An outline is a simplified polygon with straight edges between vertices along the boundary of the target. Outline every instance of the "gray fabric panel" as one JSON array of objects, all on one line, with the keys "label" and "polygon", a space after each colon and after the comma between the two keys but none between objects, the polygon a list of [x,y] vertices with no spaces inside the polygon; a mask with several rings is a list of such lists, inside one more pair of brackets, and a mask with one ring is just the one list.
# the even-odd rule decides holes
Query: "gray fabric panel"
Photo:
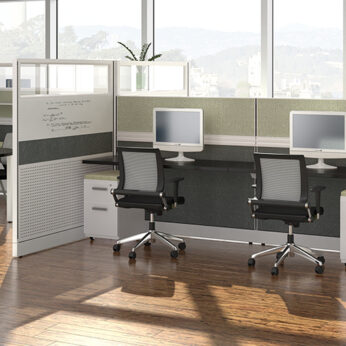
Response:
[{"label": "gray fabric panel", "polygon": [[260,160],[262,175],[262,199],[267,199],[293,201],[299,201],[301,194],[301,185],[300,164],[298,160],[273,159],[261,158]]},{"label": "gray fabric panel", "polygon": [[19,142],[19,165],[63,159],[74,157],[97,154],[101,153],[112,152],[112,132],[108,132],[106,133],[102,133],[86,135],[64,137],[38,140]]},{"label": "gray fabric panel", "polygon": [[157,173],[157,165],[156,156],[154,153],[132,152],[123,152],[124,167],[125,179],[125,183],[124,188],[126,189],[146,191],[156,191],[157,187],[158,180]]}]

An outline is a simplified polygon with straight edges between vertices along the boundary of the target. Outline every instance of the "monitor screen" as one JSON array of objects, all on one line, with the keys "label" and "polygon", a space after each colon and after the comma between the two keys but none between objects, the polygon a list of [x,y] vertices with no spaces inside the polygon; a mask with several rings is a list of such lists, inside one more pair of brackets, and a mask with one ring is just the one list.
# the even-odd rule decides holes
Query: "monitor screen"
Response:
[{"label": "monitor screen", "polygon": [[345,118],[343,115],[323,114],[314,114],[294,113],[292,116],[291,132],[292,130],[291,139],[292,141],[291,146],[294,148],[337,150],[345,150]]},{"label": "monitor screen", "polygon": [[200,110],[155,110],[156,126],[156,142],[166,143],[189,144],[201,144],[202,141],[201,124],[202,119]]}]

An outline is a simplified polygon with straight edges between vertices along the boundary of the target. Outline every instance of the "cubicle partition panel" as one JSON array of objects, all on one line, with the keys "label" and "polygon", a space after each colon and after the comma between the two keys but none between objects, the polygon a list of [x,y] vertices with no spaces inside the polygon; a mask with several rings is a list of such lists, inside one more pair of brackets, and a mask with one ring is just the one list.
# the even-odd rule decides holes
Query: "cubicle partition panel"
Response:
[{"label": "cubicle partition panel", "polygon": [[153,108],[199,108],[203,109],[204,115],[204,143],[215,145],[225,145],[248,146],[253,148],[255,144],[255,121],[256,103],[254,99],[246,98],[213,98],[191,97],[158,97],[118,96],[118,140],[123,141],[131,141],[152,142],[153,138]]},{"label": "cubicle partition panel", "polygon": [[113,88],[113,63],[102,61],[19,60],[14,68],[14,173],[13,256],[20,256],[63,244],[83,238],[83,174],[106,169],[102,166],[86,165],[82,164],[82,159],[112,154],[113,140],[114,93]]},{"label": "cubicle partition panel", "polygon": [[267,147],[276,147],[289,148],[289,115],[292,110],[310,111],[346,111],[346,100],[329,100],[307,99],[258,99],[258,119],[257,140],[258,146]]}]

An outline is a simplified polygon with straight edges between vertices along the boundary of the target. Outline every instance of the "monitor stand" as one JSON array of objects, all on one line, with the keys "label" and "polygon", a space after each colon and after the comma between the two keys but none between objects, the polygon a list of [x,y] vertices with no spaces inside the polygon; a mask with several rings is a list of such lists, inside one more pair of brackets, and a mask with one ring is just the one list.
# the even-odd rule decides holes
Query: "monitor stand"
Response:
[{"label": "monitor stand", "polygon": [[308,165],[307,168],[312,169],[337,169],[337,167],[335,166],[330,165],[325,163],[323,158],[319,158],[317,163],[316,164]]},{"label": "monitor stand", "polygon": [[178,156],[170,158],[166,158],[165,160],[167,161],[180,162],[192,162],[196,160],[194,159],[185,157],[183,152],[178,152]]}]

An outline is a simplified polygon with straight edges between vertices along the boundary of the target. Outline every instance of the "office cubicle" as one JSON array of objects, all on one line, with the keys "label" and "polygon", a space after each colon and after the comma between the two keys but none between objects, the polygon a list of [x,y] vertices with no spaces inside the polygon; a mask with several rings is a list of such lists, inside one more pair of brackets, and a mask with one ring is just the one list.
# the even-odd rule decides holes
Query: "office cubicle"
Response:
[{"label": "office cubicle", "polygon": [[[186,97],[132,97],[124,96],[118,98],[118,139],[120,144],[150,146],[152,141],[152,111],[153,107],[192,108],[200,108],[204,109],[205,125],[205,148],[203,152],[190,155],[200,159],[251,162],[253,158],[253,152],[258,151],[281,153],[288,153],[289,141],[289,114],[291,110],[324,110],[345,111],[346,101],[342,100],[255,99],[245,98],[208,98]],[[186,236],[194,236],[224,240],[233,240],[282,243],[283,232],[287,232],[287,228],[281,221],[252,221],[246,198],[253,196],[254,191],[251,187],[253,180],[249,173],[167,170],[167,174],[183,175],[185,179],[182,185],[182,193],[186,198],[186,205],[162,217],[159,226],[161,230]],[[325,176],[315,176],[310,178],[313,185],[326,185],[327,189],[323,192],[322,201],[326,209],[326,213],[319,222],[313,225],[303,225],[297,230],[300,243],[331,249],[339,249],[339,201],[340,193],[345,187],[344,179]],[[338,166],[346,166],[346,160],[338,160]]]},{"label": "office cubicle", "polygon": [[83,229],[83,174],[105,169],[91,165],[82,165],[82,159],[111,154],[113,146],[114,112],[113,62],[105,61],[17,60],[13,85],[14,93],[14,115],[13,119],[14,135],[13,157],[14,177],[13,256],[19,256],[84,238]]}]

